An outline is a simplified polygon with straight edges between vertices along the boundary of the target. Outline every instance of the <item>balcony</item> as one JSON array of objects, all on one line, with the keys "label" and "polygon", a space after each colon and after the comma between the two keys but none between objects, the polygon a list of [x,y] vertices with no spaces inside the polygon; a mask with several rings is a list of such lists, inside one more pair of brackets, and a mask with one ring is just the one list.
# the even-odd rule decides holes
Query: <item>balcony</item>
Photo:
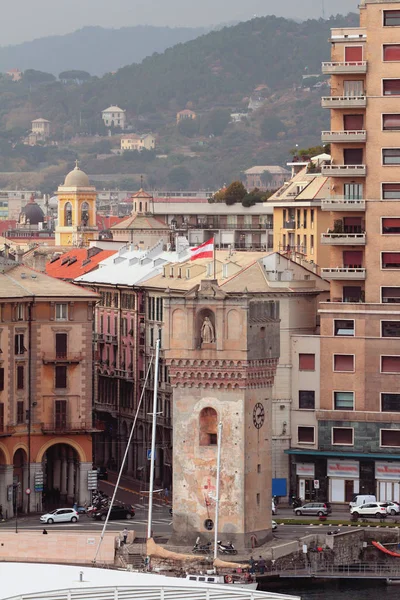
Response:
[{"label": "balcony", "polygon": [[332,177],[366,177],[366,165],[356,165],[334,164],[329,165],[322,165],[321,172],[323,176]]},{"label": "balcony", "polygon": [[284,222],[283,227],[283,229],[290,230],[294,230],[296,229],[296,225],[295,220],[292,220]]},{"label": "balcony", "polygon": [[321,275],[324,279],[331,280],[365,280],[366,276],[366,269],[364,268],[338,267],[336,268],[321,268]]},{"label": "balcony", "polygon": [[367,134],[365,130],[348,130],[344,131],[323,131],[321,135],[321,139],[323,143],[346,142],[350,143],[353,142],[365,142],[367,138]]},{"label": "balcony", "polygon": [[97,423],[93,425],[92,421],[84,422],[86,421],[81,421],[77,422],[64,422],[42,423],[41,428],[42,432],[51,434],[54,433],[60,434],[61,433],[90,433],[98,431],[102,431],[105,429],[105,425],[102,423]]},{"label": "balcony", "polygon": [[60,363],[67,364],[76,364],[82,361],[84,357],[82,353],[63,352],[59,352],[53,351],[55,352],[43,353],[42,358],[44,364]]},{"label": "balcony", "polygon": [[366,241],[366,233],[322,233],[321,236],[321,244],[326,245],[365,245]]},{"label": "balcony", "polygon": [[353,28],[355,27],[349,28],[332,28],[331,31],[330,41],[333,43],[341,42],[358,41],[366,41],[367,37],[367,32],[366,28]]},{"label": "balcony", "polygon": [[115,335],[110,334],[106,334],[105,337],[105,342],[108,343],[117,344],[118,342],[117,336]]},{"label": "balcony", "polygon": [[16,433],[17,430],[15,425],[5,425],[7,426],[3,426],[0,430],[0,437],[8,437]]},{"label": "balcony", "polygon": [[187,224],[184,226],[177,226],[175,230],[186,229],[213,230],[256,230],[256,231],[268,229],[273,230],[273,223],[266,223],[262,224],[258,223],[254,224],[242,224],[238,223],[234,224],[220,223],[216,223],[212,224],[208,223],[199,223],[195,224]]},{"label": "balcony", "polygon": [[336,196],[329,198],[321,200],[321,207],[322,211],[338,211],[342,212],[365,211],[365,200],[359,199],[348,199],[344,197]]},{"label": "balcony", "polygon": [[356,62],[322,62],[322,73],[327,75],[344,74],[363,74],[367,72],[367,61],[360,61]]},{"label": "balcony", "polygon": [[367,99],[365,95],[360,96],[336,96],[322,97],[321,102],[321,107],[331,109],[361,108],[365,108],[367,104]]}]

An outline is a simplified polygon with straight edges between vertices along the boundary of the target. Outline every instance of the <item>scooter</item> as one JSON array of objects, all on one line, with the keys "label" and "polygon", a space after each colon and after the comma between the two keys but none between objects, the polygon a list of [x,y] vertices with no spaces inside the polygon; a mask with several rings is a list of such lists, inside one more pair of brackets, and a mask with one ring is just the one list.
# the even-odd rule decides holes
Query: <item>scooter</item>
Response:
[{"label": "scooter", "polygon": [[224,544],[223,545],[221,541],[217,541],[218,547],[218,549],[221,554],[225,554],[236,555],[237,551],[234,546],[231,542]]},{"label": "scooter", "polygon": [[293,496],[292,497],[292,506],[294,509],[299,507],[302,506],[303,502],[302,502],[301,498]]},{"label": "scooter", "polygon": [[200,539],[199,536],[196,540],[194,547],[192,549],[192,553],[210,554],[211,541],[204,544],[200,544]]}]

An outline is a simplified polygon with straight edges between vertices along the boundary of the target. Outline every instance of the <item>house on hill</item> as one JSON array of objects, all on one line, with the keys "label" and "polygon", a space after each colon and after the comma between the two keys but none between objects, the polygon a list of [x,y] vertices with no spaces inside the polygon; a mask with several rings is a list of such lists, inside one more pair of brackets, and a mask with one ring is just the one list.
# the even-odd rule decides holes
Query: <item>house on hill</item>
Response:
[{"label": "house on hill", "polygon": [[156,141],[154,136],[151,133],[140,135],[132,133],[124,136],[121,139],[121,151],[139,151],[146,150],[150,151],[155,149]]},{"label": "house on hill", "polygon": [[188,109],[184,109],[184,110],[178,112],[176,118],[177,124],[187,119],[195,120],[197,118],[197,114],[193,111]]},{"label": "house on hill", "polygon": [[244,183],[245,187],[249,190],[256,188],[264,191],[277,189],[281,187],[290,176],[290,172],[282,167],[273,165],[271,166],[257,166],[247,169],[244,173],[245,178]]},{"label": "house on hill", "polygon": [[102,111],[102,119],[106,127],[118,127],[125,130],[126,124],[126,111],[117,106],[111,106],[106,109]]}]

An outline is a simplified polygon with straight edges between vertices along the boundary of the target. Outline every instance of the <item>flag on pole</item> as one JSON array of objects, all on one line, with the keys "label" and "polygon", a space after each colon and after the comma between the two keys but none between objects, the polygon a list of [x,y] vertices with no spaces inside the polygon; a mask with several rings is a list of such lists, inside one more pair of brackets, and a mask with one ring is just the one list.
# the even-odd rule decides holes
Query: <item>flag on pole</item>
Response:
[{"label": "flag on pole", "polygon": [[190,249],[191,251],[191,256],[190,260],[193,260],[205,258],[213,258],[214,252],[214,239],[213,237],[199,246]]}]

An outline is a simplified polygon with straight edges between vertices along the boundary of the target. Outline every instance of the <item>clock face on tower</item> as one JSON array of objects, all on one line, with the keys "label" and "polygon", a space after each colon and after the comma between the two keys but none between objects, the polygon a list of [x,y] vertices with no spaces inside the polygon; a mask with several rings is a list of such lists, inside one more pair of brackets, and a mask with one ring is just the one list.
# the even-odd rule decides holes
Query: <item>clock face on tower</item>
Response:
[{"label": "clock face on tower", "polygon": [[265,417],[265,412],[264,407],[261,403],[257,403],[254,408],[253,413],[253,422],[254,426],[258,429],[260,429],[264,423]]}]

